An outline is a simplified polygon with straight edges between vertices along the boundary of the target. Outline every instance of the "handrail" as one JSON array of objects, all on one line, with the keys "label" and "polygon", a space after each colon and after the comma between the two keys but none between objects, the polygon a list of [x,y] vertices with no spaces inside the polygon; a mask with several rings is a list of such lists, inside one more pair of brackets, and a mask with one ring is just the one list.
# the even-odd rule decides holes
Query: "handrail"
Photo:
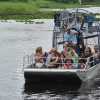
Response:
[{"label": "handrail", "polygon": [[[79,65],[83,64],[85,66],[84,69],[88,69],[88,68],[92,67],[91,64],[95,65],[95,56],[96,54],[93,55],[87,58],[78,58],[77,57],[78,61],[84,59],[82,60],[86,60],[86,64],[84,61],[83,63],[77,62],[79,63],[75,62],[71,64],[74,66],[77,65],[75,64]],[[23,59],[23,68],[28,65],[33,65],[35,62],[34,54],[30,55],[31,56],[28,55],[24,56]],[[65,64],[70,64],[66,62],[58,62],[54,64],[57,65],[62,65],[63,66]],[[66,59],[66,61],[70,59],[62,58],[60,58],[61,61],[65,61]],[[48,57],[38,57],[41,58],[46,59]],[[76,57],[72,58],[72,59],[76,59],[74,58]],[[89,59],[94,58],[91,60]],[[55,56],[54,58],[56,58]],[[26,62],[27,62],[27,63],[26,64]],[[45,64],[45,63],[44,62],[44,64]]]}]

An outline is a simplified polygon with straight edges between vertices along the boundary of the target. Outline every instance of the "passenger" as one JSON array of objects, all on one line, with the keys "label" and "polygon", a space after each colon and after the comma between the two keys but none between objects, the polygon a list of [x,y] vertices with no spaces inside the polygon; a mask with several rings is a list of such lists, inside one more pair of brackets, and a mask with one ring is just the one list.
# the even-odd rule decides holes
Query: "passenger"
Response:
[{"label": "passenger", "polygon": [[[49,53],[51,55],[47,57],[49,58],[48,65],[49,68],[58,68],[60,63],[60,53],[55,48],[52,48]],[[50,58],[49,57],[50,57]]]},{"label": "passenger", "polygon": [[36,47],[35,56],[35,63],[44,63],[44,56],[43,52],[42,47],[38,47],[37,49]]},{"label": "passenger", "polygon": [[85,68],[85,65],[87,61],[88,56],[89,57],[91,57],[89,60],[90,63],[89,63],[91,67],[93,64],[94,63],[90,61],[93,61],[92,52],[91,48],[89,47],[85,47],[85,49],[83,53],[81,53],[79,61],[78,68],[81,69]]},{"label": "passenger", "polygon": [[83,53],[85,47],[84,44],[83,37],[81,32],[80,31],[77,35],[77,40],[76,51],[79,56],[81,56],[81,53]]},{"label": "passenger", "polygon": [[44,58],[44,63],[46,66],[47,58],[49,54],[48,52],[44,52],[44,56],[43,54]]},{"label": "passenger", "polygon": [[82,31],[78,29],[75,27],[76,28],[72,27],[74,28],[70,28],[69,29],[68,24],[65,28],[64,41],[67,42],[71,42],[73,44],[78,55],[80,56],[80,55],[84,48],[84,44],[83,40],[82,36],[83,38],[82,33]]},{"label": "passenger", "polygon": [[86,60],[84,58],[80,58],[78,64],[78,68],[80,69],[84,69],[85,68]]},{"label": "passenger", "polygon": [[84,53],[85,58],[92,56],[92,52],[90,47],[86,47]]},{"label": "passenger", "polygon": [[74,32],[69,28],[68,27],[65,29],[64,38],[64,42],[68,42],[71,43],[75,45],[77,44],[77,37],[75,31]]},{"label": "passenger", "polygon": [[[90,47],[86,47],[84,52],[84,58],[86,58],[86,59],[89,58],[89,64],[91,68],[94,65],[94,58],[93,58],[93,55]],[[90,58],[89,57],[90,57]]]},{"label": "passenger", "polygon": [[68,60],[68,57],[65,61],[64,66],[65,69],[72,69],[73,67],[73,61],[70,57]]},{"label": "passenger", "polygon": [[[64,55],[66,59],[67,61],[68,59],[68,63],[70,59],[70,63],[73,63],[73,68],[76,68],[78,63],[78,56],[74,49],[72,44],[68,43],[69,44],[64,44],[64,49],[63,53],[64,51]],[[70,69],[72,67],[71,65]],[[67,62],[66,60],[65,63]]]},{"label": "passenger", "polygon": [[52,49],[47,53],[45,65],[46,63],[47,67],[50,62],[52,55]]},{"label": "passenger", "polygon": [[95,61],[95,64],[99,64],[100,62],[100,52],[95,56],[94,61],[95,59],[94,63]]},{"label": "passenger", "polygon": [[95,64],[96,64],[100,63],[100,54],[99,47],[98,46],[94,46],[95,56],[94,55]]},{"label": "passenger", "polygon": [[97,53],[100,51],[99,48],[99,46],[95,45],[94,48],[94,52]]},{"label": "passenger", "polygon": [[78,55],[74,49],[73,50],[72,48],[71,55],[73,62],[73,68],[77,68],[78,66]]}]

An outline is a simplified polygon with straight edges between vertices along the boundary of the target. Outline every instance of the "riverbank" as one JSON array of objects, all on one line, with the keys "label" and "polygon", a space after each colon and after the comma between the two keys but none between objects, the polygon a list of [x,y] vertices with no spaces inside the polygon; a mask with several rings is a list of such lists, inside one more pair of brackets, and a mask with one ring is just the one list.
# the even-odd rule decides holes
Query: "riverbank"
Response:
[{"label": "riverbank", "polygon": [[55,12],[52,11],[48,11],[44,12],[46,11],[41,11],[42,8],[49,9],[47,8],[54,9],[58,9],[56,8],[62,9],[76,7],[79,5],[77,4],[69,4],[71,5],[63,3],[59,3],[51,1],[43,2],[44,0],[41,2],[42,1],[38,2],[33,1],[35,2],[15,2],[17,3],[13,2],[0,2],[0,19],[32,19],[39,18],[37,19],[41,18],[39,19],[45,18],[49,18],[47,19],[51,18],[49,19],[53,18],[53,16]]},{"label": "riverbank", "polygon": [[22,19],[26,20],[31,19],[36,19],[36,18],[40,19],[44,19],[44,18],[48,19],[52,19],[55,12],[58,12],[56,11],[49,10],[47,11],[43,11],[40,9],[59,9],[57,8],[62,9],[72,8],[83,7],[97,6],[100,4],[96,5],[81,5],[78,3],[73,3],[67,4],[69,3],[63,3],[55,2],[51,0],[52,1],[47,0],[39,1],[37,0],[33,2],[9,2],[11,1],[7,2],[0,2],[0,19],[16,19],[14,20],[18,19]]}]

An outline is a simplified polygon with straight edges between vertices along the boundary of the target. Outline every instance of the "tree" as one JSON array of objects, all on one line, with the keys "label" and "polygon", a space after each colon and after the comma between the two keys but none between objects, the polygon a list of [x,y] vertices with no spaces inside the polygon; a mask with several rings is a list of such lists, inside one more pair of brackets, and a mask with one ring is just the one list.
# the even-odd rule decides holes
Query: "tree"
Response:
[{"label": "tree", "polygon": [[82,3],[82,0],[78,0],[81,6]]},{"label": "tree", "polygon": [[64,3],[77,3],[79,1],[75,0],[52,0],[52,1]]}]

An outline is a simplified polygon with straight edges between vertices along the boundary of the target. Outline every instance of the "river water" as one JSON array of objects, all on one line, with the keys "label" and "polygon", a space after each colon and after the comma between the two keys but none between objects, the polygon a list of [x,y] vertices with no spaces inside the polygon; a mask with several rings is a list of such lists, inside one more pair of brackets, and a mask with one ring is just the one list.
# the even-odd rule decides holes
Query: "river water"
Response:
[{"label": "river water", "polygon": [[38,46],[42,46],[44,49],[44,51],[47,50],[52,47],[52,36],[53,24],[53,20],[36,20],[31,23],[20,22],[10,21],[5,22],[1,21],[0,24],[0,100],[100,100],[100,75],[99,75],[93,80],[86,83],[84,83],[80,86],[77,86],[74,84],[70,87],[65,84],[58,84],[53,82],[46,84],[45,83],[31,84],[30,86],[26,84],[25,83],[22,68],[23,70],[23,57],[24,55],[33,53],[36,47]]}]

